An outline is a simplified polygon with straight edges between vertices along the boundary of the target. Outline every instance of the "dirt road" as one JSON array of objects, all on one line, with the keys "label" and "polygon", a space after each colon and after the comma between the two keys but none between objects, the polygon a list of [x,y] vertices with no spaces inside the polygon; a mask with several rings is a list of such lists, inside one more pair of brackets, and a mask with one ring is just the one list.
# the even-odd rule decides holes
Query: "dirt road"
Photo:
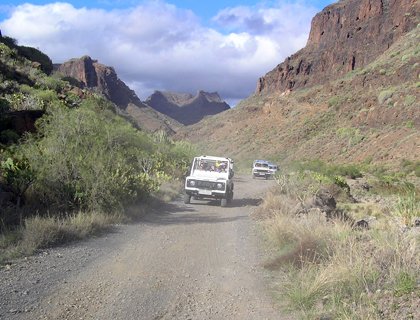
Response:
[{"label": "dirt road", "polygon": [[253,180],[248,177],[237,177],[235,181],[235,199],[230,207],[221,208],[217,202],[193,201],[189,206],[177,201],[162,208],[162,212],[149,214],[138,224],[118,227],[113,233],[87,241],[45,251],[36,256],[25,259],[0,270],[0,319],[249,319],[283,319],[275,308],[267,288],[266,274],[261,265],[263,259],[257,230],[249,215],[255,208],[266,190],[273,185],[273,181]]}]

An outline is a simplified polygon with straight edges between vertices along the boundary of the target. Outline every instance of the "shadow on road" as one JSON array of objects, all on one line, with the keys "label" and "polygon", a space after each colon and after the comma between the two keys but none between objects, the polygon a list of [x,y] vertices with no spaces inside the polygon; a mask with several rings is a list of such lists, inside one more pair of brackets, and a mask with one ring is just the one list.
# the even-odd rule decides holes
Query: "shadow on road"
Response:
[{"label": "shadow on road", "polygon": [[[221,223],[247,219],[249,215],[238,214],[228,216],[230,209],[249,206],[258,206],[262,200],[260,199],[243,198],[245,199],[233,199],[231,204],[227,207],[224,208],[220,207],[220,201],[216,200],[209,201],[203,200],[192,200],[191,205],[186,205],[176,202],[162,204],[159,208],[148,214],[140,218],[137,222],[149,224],[162,224],[166,225],[177,224],[192,224],[215,223]],[[205,213],[201,212],[204,207],[208,208]]]},{"label": "shadow on road", "polygon": [[238,207],[253,206],[257,206],[261,204],[262,200],[261,198],[244,198],[240,199],[233,199],[230,205],[230,207]]},{"label": "shadow on road", "polygon": [[142,221],[143,223],[148,224],[170,225],[181,224],[210,224],[231,222],[245,219],[249,218],[247,216],[243,216],[223,217],[217,214],[211,214],[211,213],[203,215],[204,214],[191,213],[179,215],[168,213],[154,213],[156,214],[146,216]]},{"label": "shadow on road", "polygon": [[[236,199],[234,198],[228,206],[227,208],[233,208],[251,206],[257,206],[261,204],[262,200],[261,198],[246,198]],[[220,207],[220,200],[198,200],[192,199],[191,204],[194,206],[203,206]]]}]

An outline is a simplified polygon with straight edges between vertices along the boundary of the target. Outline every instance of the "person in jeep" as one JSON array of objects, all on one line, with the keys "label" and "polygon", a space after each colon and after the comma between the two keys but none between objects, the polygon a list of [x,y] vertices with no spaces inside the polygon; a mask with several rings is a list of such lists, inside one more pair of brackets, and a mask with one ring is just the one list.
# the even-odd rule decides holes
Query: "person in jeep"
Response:
[{"label": "person in jeep", "polygon": [[192,165],[190,174],[186,177],[185,184],[185,189],[184,202],[189,205],[192,197],[197,200],[204,199],[220,199],[221,203],[221,206],[225,206],[233,199],[233,191],[234,185],[232,180],[233,176],[233,163],[232,159],[228,158],[208,156],[195,157]]}]

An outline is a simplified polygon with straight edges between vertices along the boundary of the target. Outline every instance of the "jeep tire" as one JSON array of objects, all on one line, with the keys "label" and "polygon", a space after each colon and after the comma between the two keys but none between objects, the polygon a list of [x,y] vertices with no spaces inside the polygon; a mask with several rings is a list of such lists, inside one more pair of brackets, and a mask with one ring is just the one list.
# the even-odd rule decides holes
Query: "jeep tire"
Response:
[{"label": "jeep tire", "polygon": [[191,195],[190,195],[186,193],[184,195],[184,204],[190,204],[191,200]]}]

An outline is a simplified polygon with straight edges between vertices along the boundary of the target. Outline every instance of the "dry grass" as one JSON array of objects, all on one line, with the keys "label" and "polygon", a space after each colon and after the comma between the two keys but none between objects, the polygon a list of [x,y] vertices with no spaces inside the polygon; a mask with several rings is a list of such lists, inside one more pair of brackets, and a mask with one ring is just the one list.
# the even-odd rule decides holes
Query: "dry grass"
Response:
[{"label": "dry grass", "polygon": [[22,255],[30,255],[40,249],[67,242],[85,238],[91,235],[105,231],[113,225],[122,221],[123,217],[118,214],[106,214],[98,212],[80,212],[63,218],[53,217],[46,217],[36,216],[25,220],[25,225],[17,230],[2,233],[0,240],[0,264]]},{"label": "dry grass", "polygon": [[[262,220],[262,224],[278,255],[265,266],[278,275],[279,281],[277,286],[279,295],[285,300],[290,310],[298,313],[300,319],[318,319],[323,317],[329,319],[395,319],[404,310],[404,315],[415,315],[417,309],[415,301],[420,297],[419,281],[420,257],[418,246],[419,237],[416,233],[402,232],[399,225],[392,222],[378,224],[369,230],[356,230],[341,220],[329,221],[317,210],[311,210],[307,215],[296,215],[293,205],[298,201],[287,191],[277,192],[273,190],[267,196],[257,214]],[[404,299],[404,304],[393,303],[392,307],[386,302],[396,298]]]}]

